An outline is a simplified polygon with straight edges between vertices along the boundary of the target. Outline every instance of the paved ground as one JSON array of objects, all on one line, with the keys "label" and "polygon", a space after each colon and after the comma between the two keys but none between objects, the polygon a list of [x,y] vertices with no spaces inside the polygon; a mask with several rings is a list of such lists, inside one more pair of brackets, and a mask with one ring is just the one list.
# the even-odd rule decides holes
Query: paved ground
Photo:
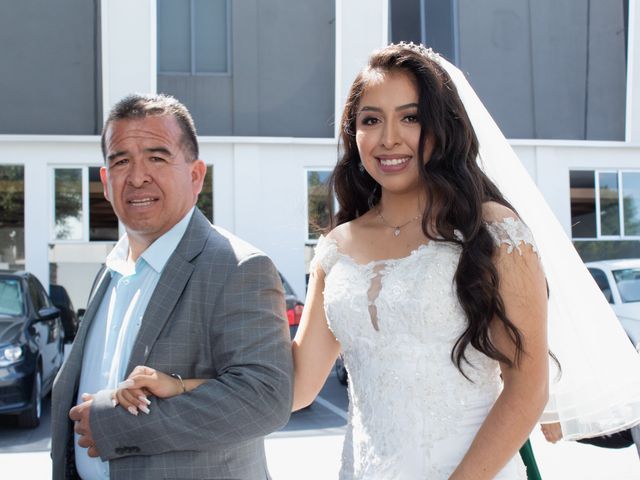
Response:
[{"label": "paved ground", "polygon": [[[289,423],[284,429],[269,436],[266,442],[268,462],[274,480],[331,480],[337,478],[340,456],[346,421],[347,400],[345,390],[334,377],[330,377],[317,401],[309,408],[294,414]],[[552,445],[545,442],[538,428],[532,436],[533,445],[544,480],[640,480],[640,462],[634,448],[611,450],[570,442]],[[42,425],[39,429],[28,431],[18,429],[8,421],[0,422],[0,477],[5,478],[16,476],[26,480],[50,478],[51,470],[49,455],[50,442],[49,433],[49,410],[47,401]]]}]

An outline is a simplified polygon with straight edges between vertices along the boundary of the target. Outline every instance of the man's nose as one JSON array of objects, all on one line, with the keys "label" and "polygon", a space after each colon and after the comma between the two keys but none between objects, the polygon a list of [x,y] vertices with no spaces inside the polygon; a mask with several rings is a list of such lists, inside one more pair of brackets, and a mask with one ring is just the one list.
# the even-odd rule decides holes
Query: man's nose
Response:
[{"label": "man's nose", "polygon": [[147,183],[151,183],[151,177],[147,168],[143,161],[132,161],[129,170],[127,179],[129,184],[135,187],[139,187]]}]

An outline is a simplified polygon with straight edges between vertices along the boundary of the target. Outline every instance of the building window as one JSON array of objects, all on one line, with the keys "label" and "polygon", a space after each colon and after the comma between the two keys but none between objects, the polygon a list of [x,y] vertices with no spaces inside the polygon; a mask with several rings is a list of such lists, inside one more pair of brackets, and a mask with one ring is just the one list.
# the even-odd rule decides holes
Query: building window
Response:
[{"label": "building window", "polygon": [[118,241],[118,220],[109,202],[104,198],[102,185],[99,174],[100,167],[64,167],[53,169],[53,213],[52,238],[56,241]]},{"label": "building window", "polygon": [[301,0],[286,2],[279,0],[244,1],[216,0],[158,0],[157,17],[157,92],[174,96],[186,105],[194,119],[200,135],[215,136],[248,136],[322,138],[334,138],[335,70],[335,1]]},{"label": "building window", "polygon": [[584,261],[636,257],[640,257],[640,171],[606,171],[578,170],[570,172],[571,222],[572,237],[576,248]]},{"label": "building window", "polygon": [[229,56],[229,0],[158,0],[157,13],[158,71],[163,74],[184,74],[188,75],[211,74],[230,74]]},{"label": "building window", "polygon": [[487,0],[480,2],[473,0],[389,0],[390,36],[394,42],[405,41],[424,42],[461,68],[496,121],[508,138],[572,139],[583,140],[625,140],[625,133],[628,22],[629,0],[590,0],[572,3],[554,2]]},{"label": "building window", "polygon": [[334,202],[330,201],[329,190],[329,181],[331,174],[331,170],[308,170],[306,175],[307,205],[307,241],[315,243],[318,239],[330,226],[330,216],[334,211]]},{"label": "building window", "polygon": [[213,196],[213,167],[209,165],[207,168],[202,190],[198,198],[196,205],[209,220],[213,223],[214,221]]},{"label": "building window", "polygon": [[25,259],[24,250],[24,167],[16,165],[0,165],[0,269],[17,269],[24,268]]},{"label": "building window", "polygon": [[57,240],[83,240],[83,218],[82,172],[82,168],[57,168],[54,174],[54,238]]},{"label": "building window", "polygon": [[89,200],[89,241],[118,241],[118,220],[110,204],[104,196],[104,191],[102,183],[100,179],[100,167],[88,167],[89,180],[88,184]]},{"label": "building window", "polygon": [[229,0],[158,0],[158,73],[195,75],[206,74],[226,74],[230,72],[229,57]]},{"label": "building window", "polygon": [[572,218],[572,235],[574,239],[630,238],[640,239],[640,171],[570,171],[571,212]]}]

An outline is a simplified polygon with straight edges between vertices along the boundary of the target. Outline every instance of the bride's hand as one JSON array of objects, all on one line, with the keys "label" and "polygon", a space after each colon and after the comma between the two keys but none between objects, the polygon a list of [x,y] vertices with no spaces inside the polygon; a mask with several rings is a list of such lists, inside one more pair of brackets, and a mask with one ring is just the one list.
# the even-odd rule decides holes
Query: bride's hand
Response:
[{"label": "bride's hand", "polygon": [[559,422],[554,422],[556,423],[541,424],[541,429],[544,435],[546,440],[551,443],[555,443],[563,438],[561,427]]},{"label": "bride's hand", "polygon": [[113,397],[115,405],[120,405],[134,415],[137,415],[139,410],[145,413],[150,413],[149,405],[151,403],[147,396],[152,395],[161,398],[169,398],[183,393],[183,383],[178,379],[149,367],[137,365],[126,380],[120,384],[114,392]]}]

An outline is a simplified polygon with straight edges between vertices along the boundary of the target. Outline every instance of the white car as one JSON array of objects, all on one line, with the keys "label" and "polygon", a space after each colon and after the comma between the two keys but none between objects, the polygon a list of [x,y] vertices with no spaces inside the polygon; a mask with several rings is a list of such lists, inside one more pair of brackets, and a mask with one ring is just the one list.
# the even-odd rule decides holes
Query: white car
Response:
[{"label": "white car", "polygon": [[635,346],[639,348],[640,340],[640,259],[623,259],[619,260],[608,260],[586,263],[587,268],[612,307],[627,334]]}]

